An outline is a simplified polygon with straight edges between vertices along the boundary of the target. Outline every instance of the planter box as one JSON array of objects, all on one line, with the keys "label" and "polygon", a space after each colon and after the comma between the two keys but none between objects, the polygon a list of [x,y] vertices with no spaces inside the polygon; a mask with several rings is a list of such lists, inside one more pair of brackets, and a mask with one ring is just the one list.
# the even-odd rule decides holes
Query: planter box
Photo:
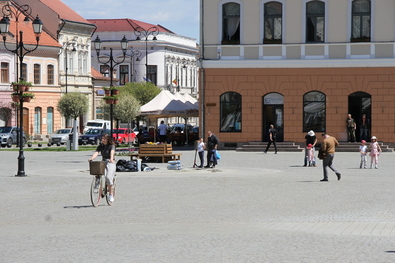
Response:
[{"label": "planter box", "polygon": [[140,144],[139,150],[139,154],[171,154],[172,152],[172,145],[170,144],[148,145],[150,144]]}]

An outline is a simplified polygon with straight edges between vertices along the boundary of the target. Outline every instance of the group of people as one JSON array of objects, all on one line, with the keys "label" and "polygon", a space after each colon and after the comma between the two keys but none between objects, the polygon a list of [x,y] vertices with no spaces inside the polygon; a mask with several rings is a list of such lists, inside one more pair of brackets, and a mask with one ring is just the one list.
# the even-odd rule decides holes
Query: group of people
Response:
[{"label": "group of people", "polygon": [[[200,166],[197,167],[200,168],[215,168],[218,162],[217,161],[217,149],[219,141],[217,137],[210,131],[208,131],[208,135],[207,144],[204,142],[202,136],[199,140],[197,146],[197,151],[199,156],[200,162]],[[204,165],[204,151],[207,150],[207,163],[205,167]]]},{"label": "group of people", "polygon": [[[324,178],[320,181],[328,181],[328,167],[336,174],[338,180],[342,179],[341,178],[341,173],[337,171],[333,164],[335,149],[339,144],[336,138],[327,134],[328,133],[322,133],[323,140],[320,151],[322,152],[323,168],[323,174]],[[364,140],[361,141],[361,147],[360,145],[359,150],[361,157],[360,164],[360,168],[367,168],[367,155],[369,151],[371,159],[370,166],[371,170],[374,164],[375,169],[378,169],[378,158],[382,150],[375,136],[373,136],[370,143],[369,148],[366,144],[368,143]],[[306,141],[305,153],[304,164],[303,166],[316,166],[315,151],[315,147],[317,140],[314,131],[310,130],[305,137]]]},{"label": "group of people", "polygon": [[[357,124],[351,114],[348,114],[346,121],[347,136],[348,142],[356,142],[356,136]],[[361,118],[360,125],[360,137],[361,141],[364,140],[368,140],[370,120],[367,118],[366,114],[363,114]]]}]

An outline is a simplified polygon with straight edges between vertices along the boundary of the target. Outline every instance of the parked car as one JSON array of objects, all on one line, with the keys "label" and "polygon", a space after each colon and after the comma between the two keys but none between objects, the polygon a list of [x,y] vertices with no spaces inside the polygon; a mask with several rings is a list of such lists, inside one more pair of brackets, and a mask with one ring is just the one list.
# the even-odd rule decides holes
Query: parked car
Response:
[{"label": "parked car", "polygon": [[84,128],[83,132],[85,132],[90,129],[110,129],[110,121],[106,120],[97,119],[95,120],[91,120],[87,121],[87,122]]},{"label": "parked car", "polygon": [[[175,132],[179,132],[184,133],[185,131],[185,124],[174,124],[174,125],[170,127],[170,133]],[[190,124],[187,124],[188,130],[188,132],[191,132],[193,128],[194,127]]]},{"label": "parked car", "polygon": [[65,128],[63,129],[59,129],[57,130],[53,133],[49,135],[49,144],[57,144],[59,143],[63,145],[64,144],[68,141],[73,132],[73,128]]},{"label": "parked car", "polygon": [[[19,128],[17,127],[0,127],[0,133],[1,143],[1,147],[5,147],[6,146],[10,148],[13,145],[11,144],[16,144],[18,140],[17,138],[19,134]],[[22,140],[23,145],[25,145],[27,140],[26,139],[25,133],[23,131],[23,142]]]},{"label": "parked car", "polygon": [[126,144],[124,143],[134,142],[136,135],[133,130],[126,128],[120,128],[118,129],[113,129],[113,137],[114,141],[119,143]]},{"label": "parked car", "polygon": [[90,129],[83,134],[84,135],[79,136],[79,137],[78,141],[79,145],[85,145],[87,144],[98,145],[101,140],[102,135],[105,134],[110,134],[110,130],[104,129]]}]

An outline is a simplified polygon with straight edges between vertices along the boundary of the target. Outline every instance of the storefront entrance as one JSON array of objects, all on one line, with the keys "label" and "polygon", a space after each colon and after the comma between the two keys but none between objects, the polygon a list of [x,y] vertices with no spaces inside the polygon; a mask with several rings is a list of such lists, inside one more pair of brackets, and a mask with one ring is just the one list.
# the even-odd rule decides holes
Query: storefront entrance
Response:
[{"label": "storefront entrance", "polygon": [[[350,113],[354,119],[357,125],[356,134],[356,141],[360,141],[363,139],[370,142],[371,130],[371,95],[367,93],[363,92],[356,92],[349,95],[348,100],[348,113]],[[365,122],[366,126],[366,133],[364,134],[362,123]],[[363,120],[364,113],[366,116],[365,120]],[[347,117],[345,115],[345,120]]]},{"label": "storefront entrance", "polygon": [[283,125],[284,99],[282,95],[278,93],[270,93],[263,97],[263,122],[262,141],[269,141],[269,135],[268,131],[272,123],[277,131],[277,141],[280,142],[284,141],[284,127]]}]

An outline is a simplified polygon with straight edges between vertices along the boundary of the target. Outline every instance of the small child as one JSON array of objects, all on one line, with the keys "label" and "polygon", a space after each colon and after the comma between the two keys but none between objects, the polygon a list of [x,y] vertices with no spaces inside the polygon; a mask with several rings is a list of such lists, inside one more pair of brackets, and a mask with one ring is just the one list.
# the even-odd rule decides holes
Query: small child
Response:
[{"label": "small child", "polygon": [[307,147],[307,154],[306,159],[307,157],[308,165],[309,167],[313,165],[314,161],[314,155],[315,155],[313,146],[312,144],[308,144]]},{"label": "small child", "polygon": [[204,164],[204,150],[206,147],[205,148],[205,143],[203,142],[203,138],[200,138],[198,142],[198,145],[197,150],[199,155],[200,161],[200,166],[197,167],[202,168],[203,168]]},{"label": "small child", "polygon": [[366,141],[364,140],[361,141],[361,146],[359,147],[359,151],[361,155],[360,168],[361,170],[363,166],[364,169],[368,168],[366,167],[367,157],[367,151],[368,147],[366,145]]},{"label": "small child", "polygon": [[370,148],[369,146],[370,150],[371,162],[370,167],[372,170],[373,161],[375,164],[375,169],[378,169],[378,157],[382,151],[380,146],[379,145],[375,136],[374,135],[371,139]]}]

